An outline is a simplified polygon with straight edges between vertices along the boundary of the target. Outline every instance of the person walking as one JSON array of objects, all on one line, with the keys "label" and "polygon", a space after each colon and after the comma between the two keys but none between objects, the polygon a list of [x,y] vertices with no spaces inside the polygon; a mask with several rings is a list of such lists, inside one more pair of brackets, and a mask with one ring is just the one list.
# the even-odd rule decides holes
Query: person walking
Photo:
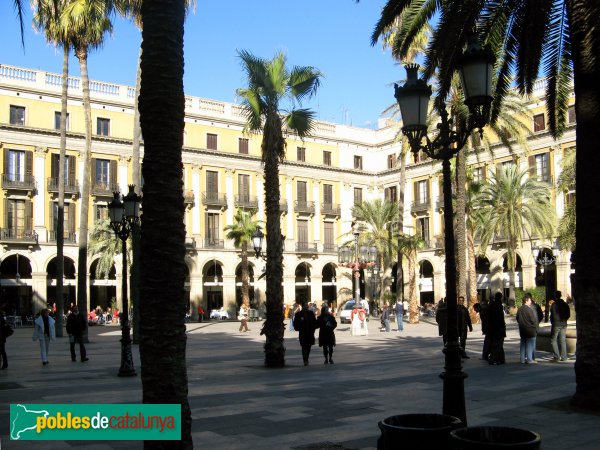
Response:
[{"label": "person walking", "polygon": [[503,347],[504,340],[506,336],[506,327],[502,302],[503,294],[497,291],[494,298],[488,307],[488,332],[490,336],[490,354],[488,359],[489,365],[499,365],[505,363],[505,355]]},{"label": "person walking", "polygon": [[396,318],[397,325],[397,329],[398,333],[402,332],[403,330],[403,322],[404,310],[404,306],[401,300],[399,299],[398,298],[394,307]]},{"label": "person walking", "polygon": [[381,315],[381,321],[382,327],[385,331],[387,334],[390,330],[390,316],[391,310],[390,306],[386,304],[383,307]]},{"label": "person walking", "polygon": [[[560,291],[555,291],[555,300],[550,309],[551,335],[551,341],[553,352],[553,361],[567,361],[566,331],[567,327],[567,322],[570,317],[570,309],[565,301],[561,298],[562,294]],[[560,353],[558,345],[560,341]]]},{"label": "person walking", "polygon": [[295,314],[293,322],[294,327],[299,333],[299,340],[302,350],[303,363],[306,367],[309,363],[309,357],[312,345],[315,344],[314,332],[317,327],[317,321],[315,315],[308,307],[306,303],[303,303],[300,310]]},{"label": "person walking", "polygon": [[83,340],[83,335],[86,325],[85,318],[80,313],[77,306],[73,306],[71,313],[67,318],[66,325],[66,330],[69,336],[71,360],[76,362],[75,343],[79,344],[81,362],[85,362],[89,360],[87,357],[86,350]]},{"label": "person walking", "polygon": [[54,341],[56,337],[55,332],[55,322],[53,318],[49,316],[49,312],[47,308],[43,308],[34,322],[34,330],[32,338],[33,341],[39,340],[42,364],[47,365],[49,364],[48,357],[50,341]]},{"label": "person walking", "polygon": [[1,369],[6,369],[8,366],[6,350],[6,340],[8,336],[5,327],[8,327],[4,314],[4,310],[0,309],[0,353]]},{"label": "person walking", "polygon": [[465,300],[463,296],[458,296],[457,314],[459,341],[461,350],[461,354],[462,358],[466,359],[470,358],[466,352],[466,344],[467,336],[468,332],[472,332],[473,330],[472,324],[469,312],[467,308],[464,304]]},{"label": "person walking", "polygon": [[438,303],[436,310],[435,318],[438,325],[438,331],[440,336],[442,336],[443,340],[444,348],[447,344],[447,308],[445,300],[442,298]]},{"label": "person walking", "polygon": [[250,331],[247,324],[249,316],[249,308],[246,304],[242,303],[240,307],[238,318],[240,322],[239,332],[246,332]]},{"label": "person walking", "polygon": [[321,307],[321,313],[317,320],[316,325],[319,330],[319,334],[318,341],[319,345],[323,350],[323,354],[325,359],[324,364],[333,364],[332,356],[333,352],[333,348],[336,344],[335,334],[334,331],[337,326],[337,322],[329,310],[329,309],[326,305]]},{"label": "person walking", "polygon": [[537,313],[533,304],[531,293],[525,293],[523,300],[523,305],[518,309],[516,317],[519,326],[520,342],[520,362],[523,364],[537,364],[534,354],[535,342],[539,325],[539,321]]},{"label": "person walking", "polygon": [[295,331],[294,324],[295,313],[299,312],[300,306],[299,304],[295,302],[290,309],[289,314],[290,332],[291,332]]}]

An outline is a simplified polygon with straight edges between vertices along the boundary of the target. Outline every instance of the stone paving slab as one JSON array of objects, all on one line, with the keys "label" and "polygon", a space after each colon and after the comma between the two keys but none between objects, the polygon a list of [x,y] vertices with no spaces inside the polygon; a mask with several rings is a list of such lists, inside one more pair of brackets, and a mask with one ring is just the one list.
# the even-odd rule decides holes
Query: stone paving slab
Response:
[{"label": "stone paving slab", "polygon": [[[404,332],[380,333],[376,319],[369,322],[369,336],[350,337],[348,325],[336,329],[337,342],[332,365],[324,364],[320,347],[313,347],[309,366],[303,366],[296,333],[286,331],[286,368],[269,370],[263,367],[263,337],[259,336],[261,322],[251,323],[249,333],[238,333],[238,323],[224,321],[188,324],[187,363],[195,449],[374,449],[380,432],[376,423],[389,416],[408,413],[441,413],[443,356],[436,326],[429,320],[416,325],[405,324]],[[573,360],[559,364],[550,362],[550,354],[539,352],[537,366],[518,364],[518,334],[513,320],[507,318],[509,332],[505,345],[507,365],[491,366],[478,358],[483,340],[478,326],[469,336],[468,351],[471,358],[464,363],[468,377],[465,382],[466,402],[469,425],[499,425],[530,429],[542,434],[542,449],[600,449],[599,416],[568,408],[568,399],[575,390]],[[38,344],[31,341],[32,328],[18,328],[7,342],[9,369],[0,371],[0,440],[3,449],[142,449],[140,442],[97,442],[77,441],[61,442],[9,441],[9,403],[139,403],[142,396],[140,377],[120,378],[116,376],[120,362],[120,331],[115,325],[90,328],[89,362],[71,362],[66,337],[51,343],[49,366],[41,366]],[[139,354],[134,346],[134,361],[139,374]]]}]

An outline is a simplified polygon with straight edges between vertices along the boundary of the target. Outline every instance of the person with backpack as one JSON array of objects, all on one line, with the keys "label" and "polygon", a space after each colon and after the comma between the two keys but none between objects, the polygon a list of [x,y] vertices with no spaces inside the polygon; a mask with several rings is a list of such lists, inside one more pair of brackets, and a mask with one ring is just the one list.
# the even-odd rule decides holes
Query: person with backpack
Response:
[{"label": "person with backpack", "polygon": [[[551,342],[554,356],[553,357],[553,361],[567,361],[566,331],[567,327],[567,322],[570,317],[570,310],[567,304],[561,297],[562,293],[559,291],[555,291],[555,300],[550,309],[551,335]],[[559,354],[558,342],[560,342],[560,352]]]},{"label": "person with backpack", "polygon": [[317,323],[316,325],[319,330],[319,335],[318,340],[319,346],[323,348],[323,352],[325,359],[324,364],[333,364],[332,356],[333,352],[333,348],[336,344],[335,334],[334,331],[337,326],[337,321],[330,312],[328,307],[325,304],[321,309],[321,313],[317,319]]}]

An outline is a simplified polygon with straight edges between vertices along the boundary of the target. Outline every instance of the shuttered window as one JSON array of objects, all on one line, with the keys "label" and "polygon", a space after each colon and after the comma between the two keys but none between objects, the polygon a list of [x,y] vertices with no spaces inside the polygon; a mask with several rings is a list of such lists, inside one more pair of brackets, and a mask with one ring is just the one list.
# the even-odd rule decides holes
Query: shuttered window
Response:
[{"label": "shuttered window", "polygon": [[332,222],[324,222],[324,233],[323,235],[325,248],[331,248],[334,244],[334,227],[333,229],[334,223]]},{"label": "shuttered window", "polygon": [[307,244],[308,242],[308,221],[304,220],[299,220],[297,221],[298,241],[300,243]]},{"label": "shuttered window", "polygon": [[355,155],[354,158],[354,169],[357,169],[362,170],[363,166],[362,161],[362,157],[360,156]]},{"label": "shuttered window", "polygon": [[238,174],[238,193],[242,201],[247,202],[249,201],[250,191],[250,176],[246,174]]},{"label": "shuttered window", "polygon": [[530,173],[535,176],[538,181],[550,182],[550,178],[549,153],[541,153],[543,154],[533,155],[528,158]]},{"label": "shuttered window", "polygon": [[333,186],[328,184],[324,184],[323,187],[323,203],[327,205],[331,205],[333,202]]},{"label": "shuttered window", "polygon": [[331,166],[331,152],[329,151],[323,151],[323,165],[327,166]]},{"label": "shuttered window", "polygon": [[429,202],[429,184],[428,180],[424,180],[420,181],[414,182],[414,202],[420,204],[424,204]]},{"label": "shuttered window", "polygon": [[212,171],[207,171],[206,174],[206,191],[210,193],[218,193],[218,172]]},{"label": "shuttered window", "polygon": [[538,114],[533,117],[534,123],[534,132],[538,132],[543,131],[546,129],[545,124],[545,118],[544,114]]},{"label": "shuttered window", "polygon": [[[71,203],[64,203],[64,226],[65,238],[68,233],[75,233],[75,204]],[[58,211],[58,202],[50,202],[50,231],[57,231]],[[107,213],[105,218],[109,217]]]},{"label": "shuttered window", "polygon": [[362,202],[362,188],[354,188],[354,205],[360,205]]},{"label": "shuttered window", "polygon": [[33,202],[27,200],[5,199],[5,225],[9,232],[11,237],[20,239],[25,237],[26,232],[31,231],[33,227]]},{"label": "shuttered window", "polygon": [[392,155],[388,155],[387,164],[388,169],[393,169],[396,165],[396,155],[394,154],[390,154]]},{"label": "shuttered window", "polygon": [[297,184],[297,201],[300,202],[306,202],[307,200],[307,183],[304,181],[298,181]]},{"label": "shuttered window", "polygon": [[417,228],[417,235],[422,239],[425,241],[429,241],[429,217],[419,217],[421,218],[417,218],[416,222]]},{"label": "shuttered window", "polygon": [[206,238],[212,243],[215,241],[219,240],[220,233],[219,230],[219,213],[206,213]]},{"label": "shuttered window", "polygon": [[306,161],[306,151],[305,147],[297,147],[297,161],[304,162]]},{"label": "shuttered window", "polygon": [[207,133],[207,149],[213,150],[217,150],[217,134]]},{"label": "shuttered window", "polygon": [[[60,124],[61,112],[59,111],[55,111],[54,116],[54,124],[55,130],[60,130]],[[68,112],[66,115],[66,131],[70,130],[70,117]]]},{"label": "shuttered window", "polygon": [[568,107],[568,123],[571,124],[577,123],[576,122],[575,106],[573,105],[572,105]]},{"label": "shuttered window", "polygon": [[397,188],[396,186],[392,186],[384,189],[384,199],[390,202],[395,203],[397,202]]},{"label": "shuttered window", "polygon": [[[75,157],[70,155],[65,155],[64,166],[64,174],[65,180],[67,185],[73,186],[75,183]],[[51,177],[58,180],[59,174],[60,154],[51,154]]]},{"label": "shuttered window", "polygon": [[239,138],[238,143],[238,147],[240,155],[241,154],[248,154],[249,152],[249,139],[245,138]]}]

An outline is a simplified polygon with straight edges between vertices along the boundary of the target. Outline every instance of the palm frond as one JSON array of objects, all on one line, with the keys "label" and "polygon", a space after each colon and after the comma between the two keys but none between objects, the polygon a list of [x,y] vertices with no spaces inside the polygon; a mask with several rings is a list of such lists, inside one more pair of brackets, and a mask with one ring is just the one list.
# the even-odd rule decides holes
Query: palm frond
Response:
[{"label": "palm frond", "polygon": [[287,129],[291,130],[298,135],[301,139],[307,137],[311,132],[314,126],[315,116],[314,111],[307,109],[294,109],[284,116],[284,122]]}]

